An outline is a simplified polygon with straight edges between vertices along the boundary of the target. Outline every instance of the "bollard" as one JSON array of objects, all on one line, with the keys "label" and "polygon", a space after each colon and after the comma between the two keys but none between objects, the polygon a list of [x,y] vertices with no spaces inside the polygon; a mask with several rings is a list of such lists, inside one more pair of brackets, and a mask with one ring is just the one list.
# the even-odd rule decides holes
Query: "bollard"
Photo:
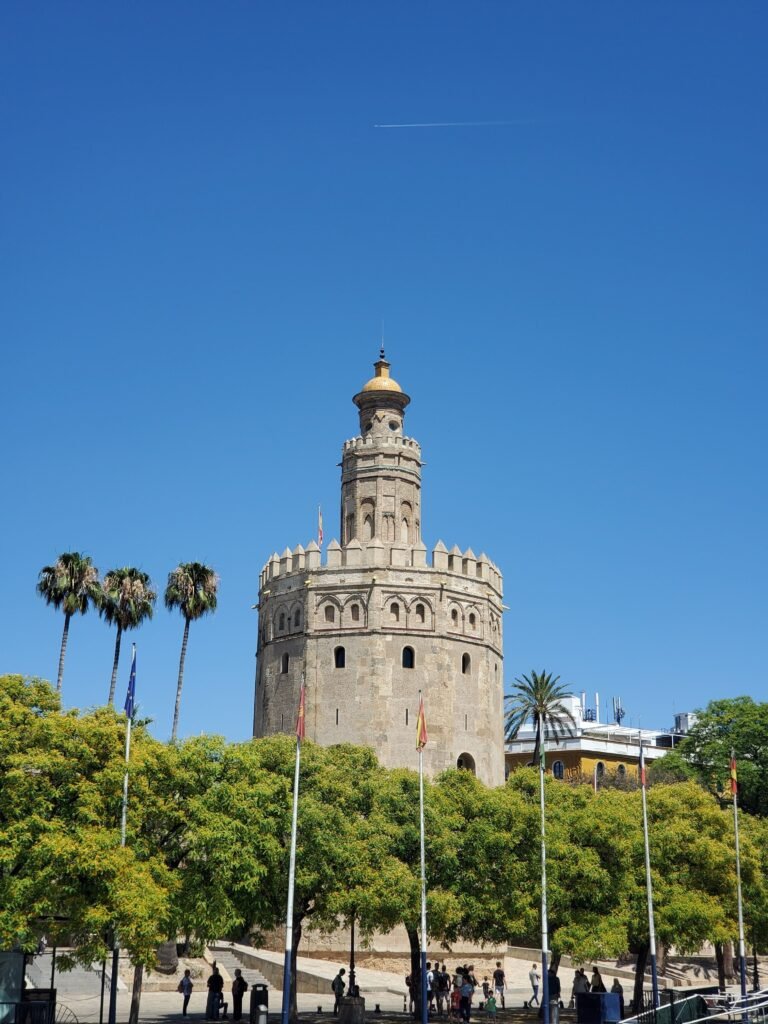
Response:
[{"label": "bollard", "polygon": [[322,1006],[320,1005],[318,1005],[317,1010],[318,1013],[322,1013]]},{"label": "bollard", "polygon": [[375,1008],[374,1013],[378,1014],[382,1013],[381,1012],[380,1004],[376,1003],[378,1004],[375,1004]]},{"label": "bollard", "polygon": [[268,1009],[266,1005],[260,1004],[257,1011],[257,1024],[267,1024]]}]

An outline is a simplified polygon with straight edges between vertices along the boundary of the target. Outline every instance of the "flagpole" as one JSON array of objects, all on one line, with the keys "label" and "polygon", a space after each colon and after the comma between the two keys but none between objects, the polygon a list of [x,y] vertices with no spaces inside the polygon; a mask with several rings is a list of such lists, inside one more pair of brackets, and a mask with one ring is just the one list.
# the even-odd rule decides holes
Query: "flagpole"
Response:
[{"label": "flagpole", "polygon": [[[419,796],[420,818],[420,869],[421,891],[421,968],[420,972],[421,988],[421,1024],[428,1024],[427,981],[426,961],[427,957],[427,920],[426,897],[425,860],[424,794],[423,779],[423,745],[421,742],[418,747],[419,761]],[[419,690],[420,722],[424,723],[424,717],[421,691]]]},{"label": "flagpole", "polygon": [[741,997],[744,1002],[744,1020],[746,1021],[747,982],[743,912],[741,875],[738,812],[738,786],[737,782],[735,753],[733,749],[731,753],[730,770],[733,805],[737,883],[737,899],[739,942],[739,965],[741,989]]},{"label": "flagpole", "polygon": [[[135,692],[136,654],[136,644],[132,643],[132,651],[131,672],[125,710],[127,718],[125,740],[125,769],[123,782],[121,820],[121,848],[126,847],[127,805],[128,807],[129,764],[132,720]],[[112,966],[110,982],[110,996],[108,1020],[109,1024],[116,1024],[116,1007],[119,964],[119,940],[116,928],[113,935]]]},{"label": "flagpole", "polygon": [[540,796],[541,867],[541,923],[542,983],[542,1007],[543,1024],[550,1024],[550,1012],[548,970],[548,917],[547,894],[546,854],[545,795],[544,789],[545,767],[545,734],[543,726],[539,723],[540,731],[539,784]]},{"label": "flagpole", "polygon": [[657,971],[656,942],[649,844],[649,836],[647,810],[646,781],[644,749],[641,733],[640,736],[640,770],[642,801],[644,844],[645,867],[649,930],[649,951],[651,966],[652,993],[654,1008],[658,1010],[660,1003]]},{"label": "flagpole", "polygon": [[301,695],[296,733],[296,750],[293,794],[291,836],[289,863],[288,894],[287,898],[285,952],[283,979],[282,1013],[281,1020],[282,1024],[288,1024],[290,1015],[291,993],[291,963],[293,944],[293,912],[294,900],[297,822],[301,749],[301,741],[304,731],[304,677],[302,673]]}]

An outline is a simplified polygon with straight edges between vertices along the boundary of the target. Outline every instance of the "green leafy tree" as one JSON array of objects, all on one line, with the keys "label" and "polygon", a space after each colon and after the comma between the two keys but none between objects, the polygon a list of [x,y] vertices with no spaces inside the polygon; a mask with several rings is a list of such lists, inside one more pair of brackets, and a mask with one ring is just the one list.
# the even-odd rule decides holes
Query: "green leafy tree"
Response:
[{"label": "green leafy tree", "polygon": [[164,597],[166,607],[170,610],[178,608],[184,619],[184,628],[179,667],[171,740],[175,741],[177,737],[178,723],[185,662],[190,623],[216,610],[219,578],[212,568],[197,562],[180,563],[169,575]]},{"label": "green leafy tree", "polygon": [[569,695],[564,685],[559,685],[559,676],[553,677],[551,673],[531,671],[530,676],[523,675],[522,679],[516,679],[511,693],[505,696],[505,737],[508,742],[514,739],[527,721],[532,719],[535,729],[534,763],[538,760],[541,742],[551,737],[557,742],[562,736],[573,734],[576,724],[572,714],[562,701]]},{"label": "green leafy tree", "polygon": [[[116,928],[121,942],[136,962],[151,963],[158,939],[163,936],[175,880],[156,853],[145,855],[120,844],[120,811],[123,774],[124,722],[107,708],[85,715],[60,712],[58,694],[45,682],[4,675],[0,679],[0,775],[4,781],[0,789],[0,948],[33,949],[43,928],[53,944],[74,946],[72,958],[85,965],[106,957]],[[134,750],[155,742],[140,729],[136,729]]]},{"label": "green leafy tree", "polygon": [[147,618],[151,620],[157,595],[152,588],[149,574],[132,567],[123,567],[110,570],[105,574],[102,584],[102,592],[99,604],[99,613],[109,625],[116,625],[116,638],[108,704],[112,705],[114,701],[122,635],[124,631],[138,628]]},{"label": "green leafy tree", "polygon": [[64,625],[61,643],[57,679],[57,690],[61,692],[70,621],[74,614],[85,614],[90,606],[99,604],[101,595],[97,569],[93,565],[90,557],[79,552],[68,552],[61,554],[53,565],[46,566],[40,571],[37,586],[37,593],[50,605],[64,613]]},{"label": "green leafy tree", "polygon": [[710,792],[730,798],[728,783],[730,754],[733,748],[737,760],[740,808],[750,813],[768,816],[768,703],[755,701],[746,695],[734,698],[713,701],[702,711],[698,711],[698,719],[677,749],[693,770],[700,781]]}]

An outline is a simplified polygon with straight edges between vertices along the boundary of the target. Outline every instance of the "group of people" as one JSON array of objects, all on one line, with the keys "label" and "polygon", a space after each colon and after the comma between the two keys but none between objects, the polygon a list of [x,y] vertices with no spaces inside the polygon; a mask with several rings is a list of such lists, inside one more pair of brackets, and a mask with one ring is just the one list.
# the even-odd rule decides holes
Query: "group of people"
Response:
[{"label": "group of people", "polygon": [[[219,1013],[222,1019],[227,1019],[228,1004],[224,999],[224,979],[214,962],[211,974],[207,980],[206,1021],[219,1020]],[[232,1021],[238,1021],[242,1020],[242,1011],[243,997],[248,988],[248,984],[243,977],[240,969],[235,969],[231,992],[232,996]],[[178,987],[178,992],[183,995],[183,1002],[182,1015],[187,1017],[189,1001],[194,987],[190,969],[186,969]]]},{"label": "group of people", "polygon": [[[605,993],[607,990],[598,967],[593,965],[591,979],[588,979],[584,968],[577,968],[575,971],[570,1000],[570,1007],[575,1007],[577,994],[596,993]],[[562,1005],[561,998],[561,981],[550,964],[547,974],[549,1002],[556,1011],[552,1019],[557,1020],[559,1015],[557,1012]],[[539,998],[540,977],[537,963],[532,963],[529,977],[532,989],[532,996],[526,1006],[540,1005]],[[610,991],[619,996],[621,1018],[624,1017],[624,1001],[623,988],[616,977]]]},{"label": "group of people", "polygon": [[[480,986],[475,975],[475,969],[473,964],[457,966],[453,973],[449,972],[445,963],[426,961],[427,999],[429,1013],[436,1012],[438,1016],[469,1022],[475,993]],[[491,985],[487,977],[483,979],[482,989],[484,1000],[483,1008],[489,1016],[495,1016],[498,1005],[504,1008],[505,974],[500,961],[497,961]],[[410,974],[405,978],[410,1000],[411,1013],[418,999],[417,982]]]}]

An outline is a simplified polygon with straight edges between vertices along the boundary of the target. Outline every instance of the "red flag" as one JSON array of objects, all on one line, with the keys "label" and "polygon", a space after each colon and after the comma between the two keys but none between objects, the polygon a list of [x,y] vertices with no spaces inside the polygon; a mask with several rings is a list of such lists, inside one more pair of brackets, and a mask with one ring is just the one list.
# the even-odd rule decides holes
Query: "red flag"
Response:
[{"label": "red flag", "polygon": [[322,549],[323,541],[323,522],[321,506],[318,506],[318,546]]},{"label": "red flag", "polygon": [[420,702],[417,723],[417,750],[422,750],[428,741],[426,722],[423,702],[423,698],[420,698]]},{"label": "red flag", "polygon": [[735,755],[732,752],[730,760],[730,787],[732,796],[736,795],[738,791],[737,770]]},{"label": "red flag", "polygon": [[646,772],[644,754],[642,745],[641,743],[640,752],[640,783],[643,788],[647,787],[646,786]]},{"label": "red flag", "polygon": [[296,728],[297,739],[300,741],[304,738],[305,734],[305,687],[302,683],[300,694],[300,700]]}]

